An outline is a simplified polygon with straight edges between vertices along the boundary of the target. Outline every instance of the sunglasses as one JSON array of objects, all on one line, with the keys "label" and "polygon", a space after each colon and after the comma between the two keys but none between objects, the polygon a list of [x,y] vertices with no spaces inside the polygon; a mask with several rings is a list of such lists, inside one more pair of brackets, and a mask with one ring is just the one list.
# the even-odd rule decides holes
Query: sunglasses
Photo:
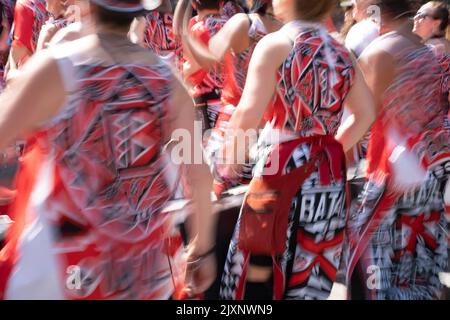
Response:
[{"label": "sunglasses", "polygon": [[414,17],[414,19],[424,19],[428,17],[433,19],[435,18],[430,15],[426,13],[419,13],[421,12],[417,13]]}]

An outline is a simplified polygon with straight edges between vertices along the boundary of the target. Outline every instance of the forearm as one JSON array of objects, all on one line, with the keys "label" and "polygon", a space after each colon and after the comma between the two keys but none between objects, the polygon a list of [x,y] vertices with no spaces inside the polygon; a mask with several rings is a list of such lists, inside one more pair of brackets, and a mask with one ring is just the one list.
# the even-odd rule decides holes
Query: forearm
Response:
[{"label": "forearm", "polygon": [[216,215],[212,213],[211,193],[212,187],[212,178],[210,173],[206,164],[193,164],[187,166],[187,179],[192,197],[193,205],[193,214],[189,228],[189,233],[190,239],[195,241],[196,245],[198,251],[208,251],[215,242]]},{"label": "forearm", "polygon": [[178,2],[174,12],[173,27],[173,32],[175,36],[181,36],[183,32],[185,14],[187,14],[186,9],[188,8],[189,4],[189,0],[180,0]]},{"label": "forearm", "polygon": [[244,164],[248,158],[248,153],[251,145],[257,142],[258,132],[259,125],[261,121],[262,115],[251,111],[255,110],[247,110],[238,107],[233,114],[232,118],[230,120],[230,126],[225,135],[225,152],[224,156],[226,160],[226,164]]}]

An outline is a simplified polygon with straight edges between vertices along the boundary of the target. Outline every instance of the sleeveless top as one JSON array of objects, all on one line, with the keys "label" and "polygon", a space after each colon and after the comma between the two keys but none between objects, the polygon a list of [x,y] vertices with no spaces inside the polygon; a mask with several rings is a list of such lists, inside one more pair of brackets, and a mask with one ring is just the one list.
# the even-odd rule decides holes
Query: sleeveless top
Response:
[{"label": "sleeveless top", "polygon": [[328,34],[325,28],[319,24],[314,24],[298,21],[294,21],[284,26],[281,31],[291,28],[298,30],[297,35],[293,42],[293,47],[287,58],[278,70],[276,90],[273,100],[265,114],[265,118],[272,128],[293,132],[304,137],[316,135],[335,135],[340,124],[343,111],[343,103],[352,85],[354,76],[354,69],[348,50]]},{"label": "sleeveless top", "polygon": [[[192,86],[190,93],[193,97],[197,97],[214,92],[221,92],[223,85],[223,63],[221,63],[207,71],[200,69],[188,77],[188,81]],[[222,28],[226,21],[218,14],[211,14],[199,19],[198,16],[192,18],[189,27],[191,34],[196,40],[201,42],[206,45],[208,45],[210,39]],[[188,64],[189,60],[184,63]]]},{"label": "sleeveless top", "polygon": [[[13,43],[18,42],[32,52],[35,51],[40,32],[43,25],[49,16],[48,12],[46,10],[46,4],[44,0],[18,0],[16,6],[16,13],[20,9],[30,13],[23,16],[19,16],[15,13],[13,29]],[[20,19],[25,16],[30,21],[24,21]],[[31,24],[32,26],[31,30],[27,30]]]},{"label": "sleeveless top", "polygon": [[182,48],[181,43],[173,34],[173,14],[169,13],[163,13],[156,11],[151,11],[145,16],[146,26],[144,36],[144,42],[146,47],[153,50],[157,54],[161,56],[166,56],[173,53],[179,58],[181,57],[181,52]]},{"label": "sleeveless top", "polygon": [[[27,220],[34,215],[57,231],[50,250],[57,255],[62,279],[71,284],[70,269],[79,270],[80,287],[74,290],[72,284],[63,288],[65,299],[168,299],[174,289],[174,277],[180,264],[182,242],[180,237],[175,237],[173,216],[162,210],[176,189],[178,179],[163,150],[163,125],[168,109],[172,75],[168,66],[162,62],[154,65],[138,64],[105,64],[92,58],[81,58],[56,46],[50,49],[58,62],[67,93],[67,98],[64,107],[35,133],[36,141],[32,149],[24,158],[30,157],[35,150],[40,150],[40,161],[30,160],[39,164],[38,175],[26,213]],[[26,264],[26,259],[19,260],[22,271],[32,267],[35,273],[42,272],[40,279],[52,276],[39,269],[42,258],[37,258],[33,267]],[[24,176],[19,173],[19,180],[28,179]],[[20,273],[15,272],[13,278],[20,277]]]}]

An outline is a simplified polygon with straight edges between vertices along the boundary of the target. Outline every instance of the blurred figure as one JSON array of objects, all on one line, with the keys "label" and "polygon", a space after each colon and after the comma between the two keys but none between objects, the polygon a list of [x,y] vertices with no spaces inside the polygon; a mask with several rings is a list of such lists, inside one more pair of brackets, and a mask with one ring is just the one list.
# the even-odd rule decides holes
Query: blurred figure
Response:
[{"label": "blurred figure", "polygon": [[214,239],[214,224],[210,199],[212,181],[207,166],[193,163],[192,159],[183,159],[193,202],[193,213],[188,230],[190,242],[187,253],[177,227],[183,218],[163,210],[177,188],[180,178],[178,170],[174,170],[167,145],[177,128],[188,134],[182,137],[190,155],[201,143],[200,139],[195,140],[193,106],[187,92],[163,61],[149,51],[130,42],[127,36],[131,22],[144,6],[136,0],[92,0],[90,4],[96,25],[96,33],[36,53],[11,85],[0,97],[0,150],[19,134],[29,133],[36,141],[23,158],[18,179],[18,190],[12,218],[14,222],[7,236],[6,244],[0,251],[0,297],[11,299],[168,299],[184,289],[191,296],[205,291],[215,278]]},{"label": "blurred figure", "polygon": [[6,72],[6,78],[14,76],[14,74],[28,59],[36,50],[39,34],[43,25],[48,18],[49,15],[46,9],[46,4],[45,0],[17,0],[14,12],[14,19],[12,41]]},{"label": "blurred figure", "polygon": [[213,68],[219,62],[224,62],[224,86],[222,91],[221,100],[223,105],[214,129],[211,134],[206,150],[211,162],[212,169],[216,174],[215,192],[218,197],[228,188],[243,183],[248,183],[251,179],[252,166],[247,167],[244,176],[238,181],[223,181],[214,164],[219,150],[222,145],[225,132],[230,118],[240,100],[245,84],[251,57],[258,42],[266,35],[278,30],[282,26],[281,22],[274,17],[272,3],[268,0],[249,0],[250,14],[239,13],[233,16],[216,35],[211,38],[207,47],[189,37],[185,39],[185,43],[196,62],[205,69]]},{"label": "blurred figure", "polygon": [[344,11],[344,22],[340,30],[341,38],[345,40],[347,37],[348,33],[352,27],[356,24],[356,22],[353,17],[353,2],[350,0],[339,3]]},{"label": "blurred figure", "polygon": [[182,46],[179,37],[175,36],[173,29],[174,9],[175,11],[174,1],[168,0],[162,0],[160,5],[147,13],[143,16],[136,18],[133,22],[130,32],[130,37],[133,42],[141,45],[151,50],[158,55],[167,59],[172,62],[174,66],[181,67],[180,65],[182,57]]},{"label": "blurred figure", "polygon": [[345,46],[350,50],[358,57],[359,57],[365,48],[375,39],[379,36],[380,32],[379,27],[373,20],[368,11],[370,5],[374,4],[374,0],[352,0],[353,6],[353,19],[357,22],[350,29],[345,40]]},{"label": "blurred figure", "polygon": [[413,32],[422,38],[425,44],[432,46],[438,55],[446,54],[450,54],[450,41],[446,39],[446,33],[449,23],[449,12],[448,7],[445,3],[437,1],[431,1],[422,6],[414,17],[414,25]]},{"label": "blurred figure", "polygon": [[438,299],[442,297],[442,286],[439,280],[439,274],[447,269],[447,243],[445,228],[443,191],[450,172],[450,138],[448,130],[443,129],[442,120],[449,109],[442,90],[444,71],[430,48],[422,44],[422,39],[411,32],[410,15],[410,4],[408,0],[380,0],[377,4],[380,8],[384,35],[372,42],[359,59],[365,77],[375,99],[378,115],[371,131],[368,153],[367,183],[352,207],[350,224],[349,241],[350,246],[345,251],[349,264],[342,269],[347,272],[346,280],[350,281],[354,271],[360,278],[364,299],[385,300],[411,300]]},{"label": "blurred figure", "polygon": [[[195,101],[196,119],[202,122],[203,132],[214,127],[216,122],[222,105],[220,100],[224,82],[223,75],[223,63],[218,64],[208,70],[200,66],[186,49],[184,52],[183,76],[189,88],[190,94]],[[190,4],[197,11],[197,15],[191,18],[188,25],[190,35],[196,40],[208,46],[210,39],[222,28],[226,21],[221,14],[222,0],[191,0]],[[186,0],[178,2],[180,7],[186,7],[188,2]]]},{"label": "blurred figure", "polygon": [[[259,41],[252,55],[242,96],[230,120],[230,128],[225,138],[224,155],[226,162],[224,172],[232,178],[241,175],[242,163],[237,163],[236,159],[246,159],[248,151],[241,144],[239,133],[264,127],[258,139],[258,151],[254,153],[256,164],[230,247],[222,281],[221,294],[222,299],[328,299],[337,275],[346,224],[346,179],[344,151],[349,150],[366,132],[374,118],[374,108],[370,93],[358,68],[347,49],[329,34],[324,23],[334,7],[333,1],[325,0],[273,0],[274,15],[286,24],[279,30],[267,35]],[[341,119],[344,103],[353,115],[341,126]]]},{"label": "blurred figure", "polygon": [[57,31],[51,38],[49,45],[54,45],[66,42],[75,40],[92,33],[95,31],[95,22],[92,16],[90,2],[89,0],[71,0],[66,2],[67,9],[64,14],[65,26]]}]

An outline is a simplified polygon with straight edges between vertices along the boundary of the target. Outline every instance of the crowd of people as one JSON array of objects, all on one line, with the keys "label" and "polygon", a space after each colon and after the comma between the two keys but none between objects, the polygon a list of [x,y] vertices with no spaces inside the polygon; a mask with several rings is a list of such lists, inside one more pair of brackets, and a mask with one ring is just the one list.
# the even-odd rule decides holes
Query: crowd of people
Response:
[{"label": "crowd of people", "polygon": [[[441,1],[381,0],[66,0],[0,0],[0,299],[150,299],[301,300],[324,299],[351,300],[448,300],[449,277],[450,169],[450,48],[449,5]],[[219,229],[217,203],[241,193],[230,241],[216,237]],[[220,283],[213,295],[210,285]],[[216,249],[227,246],[227,254]]]}]

